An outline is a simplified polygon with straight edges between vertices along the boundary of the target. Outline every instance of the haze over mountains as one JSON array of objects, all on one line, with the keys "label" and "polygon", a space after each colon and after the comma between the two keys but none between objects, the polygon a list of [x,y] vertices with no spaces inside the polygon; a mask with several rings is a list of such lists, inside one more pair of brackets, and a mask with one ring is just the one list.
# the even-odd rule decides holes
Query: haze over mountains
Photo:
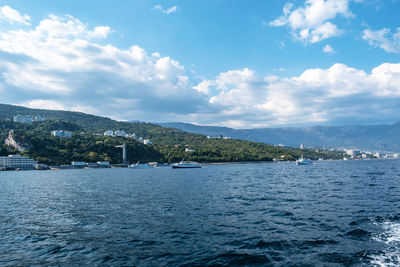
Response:
[{"label": "haze over mountains", "polygon": [[254,129],[234,129],[225,127],[205,126],[200,126],[188,123],[172,122],[168,123],[157,123],[162,126],[176,128],[189,132],[202,134],[210,136],[215,136],[219,135],[236,139],[246,140],[266,143],[271,144],[282,144],[288,146],[298,147],[302,143],[305,147],[354,148],[369,150],[385,151],[400,152],[400,123],[389,125],[357,126],[325,126],[303,127],[268,128]]}]

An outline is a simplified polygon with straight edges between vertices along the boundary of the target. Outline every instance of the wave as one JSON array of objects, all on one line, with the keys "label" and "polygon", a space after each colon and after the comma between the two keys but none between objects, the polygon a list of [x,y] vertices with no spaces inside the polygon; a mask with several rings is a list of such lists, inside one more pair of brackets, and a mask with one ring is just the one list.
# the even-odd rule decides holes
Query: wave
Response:
[{"label": "wave", "polygon": [[398,266],[400,263],[400,223],[398,220],[394,221],[389,219],[383,221],[379,220],[380,221],[375,221],[375,224],[378,225],[381,230],[380,232],[372,235],[372,237],[374,240],[385,244],[385,248],[383,251],[379,251],[375,254],[371,256],[371,264],[379,266]]}]

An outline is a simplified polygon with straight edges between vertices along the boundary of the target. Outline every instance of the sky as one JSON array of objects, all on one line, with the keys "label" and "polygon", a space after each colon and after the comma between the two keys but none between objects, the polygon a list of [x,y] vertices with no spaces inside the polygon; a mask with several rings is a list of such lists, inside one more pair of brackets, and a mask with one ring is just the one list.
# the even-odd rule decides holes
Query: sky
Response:
[{"label": "sky", "polygon": [[292,1],[270,0],[204,0],[200,1],[178,0],[113,0],[58,1],[42,0],[22,0],[0,1],[0,102],[35,108],[73,110],[128,121],[169,122],[178,121],[198,124],[246,128],[327,125],[355,125],[390,124],[400,121],[400,19],[400,0],[304,0]]}]

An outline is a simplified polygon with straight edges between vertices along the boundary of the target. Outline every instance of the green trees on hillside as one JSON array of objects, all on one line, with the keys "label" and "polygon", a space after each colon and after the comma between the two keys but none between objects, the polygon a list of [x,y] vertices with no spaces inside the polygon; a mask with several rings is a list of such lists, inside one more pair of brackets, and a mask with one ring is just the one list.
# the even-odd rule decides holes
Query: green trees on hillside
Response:
[{"label": "green trees on hillside", "polygon": [[[343,154],[336,152],[319,152],[287,148],[282,148],[260,143],[236,140],[208,139],[204,135],[193,134],[145,123],[116,122],[109,119],[78,113],[63,112],[72,120],[56,119],[48,119],[43,122],[35,122],[31,124],[14,123],[8,120],[0,120],[0,155],[14,154],[17,152],[12,148],[4,145],[4,141],[7,137],[10,129],[14,129],[14,137],[17,141],[27,145],[30,150],[22,153],[37,160],[42,163],[54,165],[70,164],[71,161],[84,161],[88,162],[107,161],[114,163],[122,163],[122,149],[115,146],[127,143],[127,154],[129,162],[144,161],[175,162],[183,159],[204,162],[223,162],[232,161],[236,162],[247,161],[270,161],[274,158],[293,160],[302,155],[315,159],[320,158],[342,158]],[[123,130],[151,140],[154,145],[145,145],[131,138],[119,137],[106,137],[101,134],[106,130]],[[61,129],[74,132],[71,138],[63,138],[51,136],[50,131]]]}]

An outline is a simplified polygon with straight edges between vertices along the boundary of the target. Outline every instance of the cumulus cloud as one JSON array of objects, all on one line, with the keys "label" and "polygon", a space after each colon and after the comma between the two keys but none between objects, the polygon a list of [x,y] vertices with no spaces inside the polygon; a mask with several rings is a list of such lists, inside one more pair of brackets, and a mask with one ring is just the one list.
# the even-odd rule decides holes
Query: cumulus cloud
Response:
[{"label": "cumulus cloud", "polygon": [[306,0],[303,6],[295,9],[293,3],[287,3],[283,8],[283,16],[280,17],[270,22],[270,26],[287,26],[290,28],[293,35],[296,39],[306,43],[316,43],[328,38],[341,35],[344,31],[337,27],[337,25],[330,22],[340,15],[344,17],[349,17],[354,16],[349,9],[348,0]]},{"label": "cumulus cloud", "polygon": [[[355,123],[353,121],[361,121],[365,123],[378,123],[383,120],[396,121],[400,110],[400,64],[393,64],[385,63],[376,67],[369,73],[341,64],[335,64],[327,69],[310,69],[295,77],[281,78],[274,76],[262,77],[257,75],[254,71],[247,69],[238,70],[222,73],[213,80],[206,83],[218,87],[219,93],[210,98],[209,103],[213,110],[214,114],[219,114],[214,117],[216,125],[221,124],[236,127],[254,127],[286,125],[302,125]],[[207,121],[211,119],[207,116]]]},{"label": "cumulus cloud", "polygon": [[53,100],[39,99],[34,99],[36,100],[32,100],[22,103],[21,104],[21,105],[29,108],[38,109],[42,109],[44,108],[54,110],[73,110],[70,108],[65,106],[61,103],[57,102]]},{"label": "cumulus cloud", "polygon": [[179,8],[177,6],[173,6],[169,8],[165,9],[162,9],[164,8],[160,5],[156,5],[155,4],[154,9],[161,11],[163,13],[168,15],[169,14],[177,12]]},{"label": "cumulus cloud", "polygon": [[[285,125],[338,124],[360,122],[374,123],[384,121],[396,121],[400,112],[400,64],[384,63],[368,72],[340,64],[335,64],[327,69],[307,69],[300,75],[292,77],[264,76],[248,68],[224,71],[212,79],[201,79],[195,84],[188,74],[184,66],[174,59],[156,52],[150,53],[138,45],[134,45],[126,49],[122,49],[107,43],[107,37],[113,31],[107,26],[92,27],[71,16],[50,16],[35,25],[14,30],[0,31],[0,102],[24,105],[28,107],[73,110],[111,117],[115,119],[153,121],[182,121],[203,124],[222,125],[241,128]],[[99,38],[103,38],[100,45]]]},{"label": "cumulus cloud", "polygon": [[8,21],[10,24],[17,23],[28,25],[30,25],[30,16],[26,15],[22,15],[17,11],[6,5],[0,8],[0,19]]},{"label": "cumulus cloud", "polygon": [[384,29],[374,31],[369,29],[364,30],[362,38],[367,41],[370,45],[377,47],[379,47],[387,52],[392,53],[400,53],[400,28],[396,28],[398,30],[391,34],[391,30],[386,28],[382,28]]},{"label": "cumulus cloud", "polygon": [[331,54],[335,52],[333,48],[329,45],[325,45],[323,48],[323,52],[329,54]]},{"label": "cumulus cloud", "polygon": [[203,100],[198,92],[194,90],[183,66],[177,61],[169,57],[163,57],[157,52],[150,54],[144,49],[136,45],[126,49],[121,49],[110,44],[100,45],[95,41],[99,38],[106,38],[112,30],[106,26],[100,26],[92,28],[78,19],[68,15],[64,16],[51,15],[34,27],[27,29],[12,30],[0,32],[0,69],[2,76],[0,83],[0,93],[8,98],[4,102],[20,104],[31,107],[37,107],[87,111],[96,114],[109,116],[120,119],[126,119],[161,120],[173,113],[186,114],[194,111],[197,105]]}]

